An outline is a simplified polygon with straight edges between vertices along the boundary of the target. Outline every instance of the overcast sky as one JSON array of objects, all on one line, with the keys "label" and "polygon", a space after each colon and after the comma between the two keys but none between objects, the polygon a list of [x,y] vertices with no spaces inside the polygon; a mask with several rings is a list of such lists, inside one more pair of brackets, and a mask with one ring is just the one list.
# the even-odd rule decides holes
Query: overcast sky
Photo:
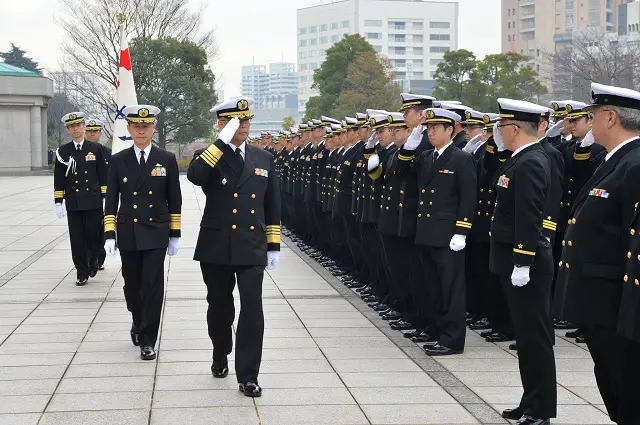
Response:
[{"label": "overcast sky", "polygon": [[[241,66],[254,63],[259,64],[281,61],[296,62],[296,9],[320,4],[321,0],[245,0],[234,2],[224,2],[220,0],[191,0],[195,8],[202,4],[208,5],[204,25],[215,29],[219,47],[219,57],[210,64],[218,80],[217,88],[223,90],[226,97],[240,94],[239,87]],[[60,58],[59,47],[65,36],[55,23],[54,18],[61,10],[58,0],[0,0],[0,51],[7,51],[11,42],[27,50],[28,54],[45,69],[55,70],[60,68]],[[500,51],[500,0],[459,0],[460,17],[459,47],[471,50],[479,57]]]}]

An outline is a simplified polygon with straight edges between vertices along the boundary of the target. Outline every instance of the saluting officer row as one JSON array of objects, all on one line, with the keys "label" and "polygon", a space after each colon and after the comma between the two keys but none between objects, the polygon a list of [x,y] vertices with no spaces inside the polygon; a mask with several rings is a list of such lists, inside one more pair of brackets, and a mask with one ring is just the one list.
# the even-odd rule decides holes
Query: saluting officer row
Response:
[{"label": "saluting officer row", "polygon": [[484,114],[454,102],[440,102],[429,96],[402,94],[402,114],[372,109],[340,121],[325,116],[278,135],[264,134],[258,145],[276,154],[276,165],[281,178],[285,232],[306,253],[337,275],[407,338],[423,344],[427,355],[454,355],[464,351],[465,323],[492,342],[516,340],[524,394],[518,408],[505,410],[502,415],[521,424],[545,424],[556,415],[556,386],[554,353],[554,329],[576,329],[567,335],[587,343],[595,363],[598,384],[612,420],[622,423],[640,423],[632,399],[640,394],[633,383],[640,371],[631,359],[639,354],[640,330],[639,243],[633,238],[638,232],[638,164],[634,156],[640,146],[640,94],[634,91],[593,83],[591,104],[569,100],[552,102],[551,108],[516,100],[498,99],[500,114]]}]

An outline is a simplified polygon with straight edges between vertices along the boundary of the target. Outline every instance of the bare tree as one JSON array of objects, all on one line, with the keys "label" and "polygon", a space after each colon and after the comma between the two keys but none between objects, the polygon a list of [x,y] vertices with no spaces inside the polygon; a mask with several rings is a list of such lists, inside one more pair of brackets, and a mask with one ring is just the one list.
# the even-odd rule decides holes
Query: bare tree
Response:
[{"label": "bare tree", "polygon": [[217,47],[212,29],[206,30],[201,28],[205,7],[193,11],[188,4],[190,0],[139,0],[133,2],[129,0],[60,0],[63,5],[63,14],[56,18],[56,22],[67,35],[68,39],[62,47],[63,58],[60,66],[66,72],[91,75],[95,77],[90,79],[72,79],[78,86],[69,88],[85,97],[86,103],[97,103],[105,116],[113,117],[115,110],[115,89],[117,85],[120,47],[118,15],[125,15],[128,23],[126,27],[127,36],[130,41],[135,38],[160,38],[171,37],[185,41],[191,41],[206,50],[209,62],[217,57]]},{"label": "bare tree", "polygon": [[571,44],[552,53],[546,52],[547,65],[553,80],[553,90],[556,97],[560,98],[588,100],[590,91],[590,83],[595,82],[635,89],[640,83],[640,39],[610,33],[604,34],[595,28],[589,28],[580,32],[574,33]]}]

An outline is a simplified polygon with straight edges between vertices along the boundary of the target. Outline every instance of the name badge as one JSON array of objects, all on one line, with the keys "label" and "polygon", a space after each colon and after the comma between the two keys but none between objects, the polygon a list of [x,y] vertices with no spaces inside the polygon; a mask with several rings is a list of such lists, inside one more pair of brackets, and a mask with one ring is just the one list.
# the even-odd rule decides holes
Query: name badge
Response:
[{"label": "name badge", "polygon": [[498,180],[497,185],[504,188],[508,188],[509,182],[510,179],[504,175],[501,175]]},{"label": "name badge", "polygon": [[264,169],[257,168],[254,170],[254,174],[257,176],[268,177],[268,171]]},{"label": "name badge", "polygon": [[603,189],[594,188],[589,192],[589,196],[603,198],[607,199],[608,197],[609,199],[610,194],[609,192]]},{"label": "name badge", "polygon": [[89,152],[85,157],[85,161],[95,161],[96,159],[95,155],[91,152]]}]

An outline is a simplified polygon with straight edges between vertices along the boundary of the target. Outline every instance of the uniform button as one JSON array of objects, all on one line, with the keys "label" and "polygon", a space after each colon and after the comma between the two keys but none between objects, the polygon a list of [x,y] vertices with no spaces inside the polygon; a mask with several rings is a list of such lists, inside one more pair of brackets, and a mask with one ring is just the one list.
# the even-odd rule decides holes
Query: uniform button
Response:
[{"label": "uniform button", "polygon": [[629,275],[625,275],[623,279],[625,281],[623,282],[628,282],[629,277],[627,276]]},{"label": "uniform button", "polygon": [[640,260],[640,256],[639,254],[637,258],[638,260],[639,262]]},{"label": "uniform button", "polygon": [[478,210],[477,215],[480,216],[481,214],[480,210],[479,212]]},{"label": "uniform button", "polygon": [[136,218],[134,218],[134,222],[136,222],[137,224],[138,220],[137,218]]},{"label": "uniform button", "polygon": [[79,192],[79,189],[76,189],[76,192]]},{"label": "uniform button", "polygon": [[632,229],[631,228],[630,233],[632,236],[635,235],[636,232],[635,229]]},{"label": "uniform button", "polygon": [[566,263],[565,266],[568,270],[570,268],[569,263]]},{"label": "uniform button", "polygon": [[256,197],[255,193],[254,195],[253,193],[251,196],[252,199],[255,199]]},{"label": "uniform button", "polygon": [[564,205],[563,202],[560,202],[560,205],[563,206]]},{"label": "uniform button", "polygon": [[482,204],[483,201],[481,200],[480,199],[479,204]]},{"label": "uniform button", "polygon": [[154,193],[151,191],[149,191],[149,195],[152,195]]},{"label": "uniform button", "polygon": [[632,253],[630,252],[628,252],[627,257],[629,259],[631,259],[632,255]]},{"label": "uniform button", "polygon": [[133,192],[133,195],[136,196],[137,194],[137,192]]},{"label": "uniform button", "polygon": [[433,201],[432,203],[430,200],[429,205],[433,205]]},{"label": "uniform button", "polygon": [[234,198],[238,198],[239,194],[238,196],[238,193],[234,193],[233,196]]},{"label": "uniform button", "polygon": [[570,206],[571,205],[568,201],[567,204],[567,206]]},{"label": "uniform button", "polygon": [[571,224],[571,219],[568,219],[568,224]]},{"label": "uniform button", "polygon": [[572,241],[568,241],[568,246],[571,247],[573,246]]},{"label": "uniform button", "polygon": [[89,191],[89,188],[86,188],[86,191]]},{"label": "uniform button", "polygon": [[149,218],[149,221],[152,222],[153,220],[153,218]]},{"label": "uniform button", "polygon": [[492,193],[492,190],[490,189],[487,191],[490,193]]},{"label": "uniform button", "polygon": [[254,226],[250,226],[250,230],[252,231],[256,228]]},{"label": "uniform button", "polygon": [[576,224],[576,220],[574,217],[571,221],[571,223],[575,225]]},{"label": "uniform button", "polygon": [[559,267],[562,267],[563,263],[563,261],[560,261],[559,263]]},{"label": "uniform button", "polygon": [[400,202],[399,207],[403,207],[403,204],[401,203]]},{"label": "uniform button", "polygon": [[150,203],[149,208],[152,208],[154,206],[151,204]]},{"label": "uniform button", "polygon": [[566,241],[563,240],[562,242],[562,246],[565,246],[566,245]]},{"label": "uniform button", "polygon": [[427,214],[428,219],[430,216],[430,214]]},{"label": "uniform button", "polygon": [[88,171],[85,171],[85,174],[88,174]]},{"label": "uniform button", "polygon": [[420,213],[418,213],[418,217],[422,217],[422,214]]},{"label": "uniform button", "polygon": [[566,192],[570,195],[571,193],[571,191]]},{"label": "uniform button", "polygon": [[234,230],[238,227],[234,224],[231,226],[233,230]]},{"label": "uniform button", "polygon": [[78,180],[76,180],[75,183],[78,184]]},{"label": "uniform button", "polygon": [[421,193],[425,193],[427,191],[424,189],[422,189]]},{"label": "uniform button", "polygon": [[423,205],[424,203],[424,201],[422,201],[421,200],[420,205]]},{"label": "uniform button", "polygon": [[74,175],[77,175],[77,172],[74,172]]},{"label": "uniform button", "polygon": [[88,179],[84,181],[86,181],[88,184],[89,180]]},{"label": "uniform button", "polygon": [[237,213],[237,209],[233,209],[232,211],[234,215],[235,214]]},{"label": "uniform button", "polygon": [[393,190],[393,187],[390,187],[390,190]]},{"label": "uniform button", "polygon": [[389,206],[386,206],[386,210],[389,210]]},{"label": "uniform button", "polygon": [[435,193],[435,190],[433,189],[431,189],[431,193]]},{"label": "uniform button", "polygon": [[575,181],[571,178],[570,181],[571,182]]},{"label": "uniform button", "polygon": [[490,216],[489,215],[488,211],[486,214],[485,212],[486,216]]},{"label": "uniform button", "polygon": [[391,200],[391,197],[386,198],[389,200]]},{"label": "uniform button", "polygon": [[133,205],[133,208],[136,209],[137,209],[137,205]]},{"label": "uniform button", "polygon": [[481,194],[483,191],[484,193],[484,189],[480,189]]}]

